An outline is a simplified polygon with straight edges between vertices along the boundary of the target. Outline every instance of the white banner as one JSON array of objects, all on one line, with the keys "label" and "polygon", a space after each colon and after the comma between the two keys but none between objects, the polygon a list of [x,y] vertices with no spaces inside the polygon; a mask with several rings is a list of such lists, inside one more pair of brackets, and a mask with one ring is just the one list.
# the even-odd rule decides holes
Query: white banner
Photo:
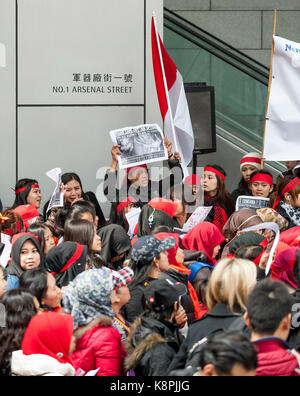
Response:
[{"label": "white banner", "polygon": [[265,136],[265,142],[264,159],[268,161],[293,161],[300,160],[300,96],[299,92],[300,82],[300,44],[285,39],[274,35],[274,46],[273,71],[269,102],[268,106]]}]

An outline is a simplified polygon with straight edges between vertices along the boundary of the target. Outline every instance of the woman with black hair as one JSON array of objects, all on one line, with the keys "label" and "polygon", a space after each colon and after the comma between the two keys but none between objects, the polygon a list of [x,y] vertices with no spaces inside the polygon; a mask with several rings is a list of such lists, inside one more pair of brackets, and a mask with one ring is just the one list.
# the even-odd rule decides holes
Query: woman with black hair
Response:
[{"label": "woman with black hair", "polygon": [[219,230],[221,231],[229,218],[235,210],[234,202],[232,197],[225,187],[226,173],[223,168],[217,165],[207,165],[204,170],[204,206],[212,208],[206,220],[216,225]]},{"label": "woman with black hair", "polygon": [[152,236],[145,236],[138,239],[134,245],[131,254],[131,263],[130,265],[134,273],[134,276],[132,280],[128,285],[131,297],[130,301],[123,307],[122,314],[129,323],[133,323],[135,320],[143,311],[142,297],[145,290],[151,282],[160,277],[161,273],[167,271],[169,268],[169,263],[167,251],[176,245],[174,238],[167,238],[161,241]]},{"label": "woman with black hair", "polygon": [[286,176],[277,184],[277,191],[271,195],[271,205],[273,204],[272,208],[276,210],[280,215],[286,219],[289,223],[288,229],[295,227],[300,226],[300,179],[296,177],[290,176]]},{"label": "woman with black hair", "polygon": [[[98,201],[94,193],[92,192],[84,192],[83,189],[81,180],[79,176],[75,173],[64,173],[61,178],[61,190],[64,195],[64,206],[69,209],[73,204],[79,200],[84,200],[89,201],[94,204],[100,227],[106,225],[106,220],[103,213]],[[47,210],[49,204],[49,200],[44,207],[44,214],[46,220],[48,216]]]},{"label": "woman with black hair", "polygon": [[272,193],[274,188],[273,181],[273,177],[271,173],[265,170],[259,170],[261,171],[254,172],[250,177],[250,187],[253,196],[258,197],[269,198],[270,194]]},{"label": "woman with black hair", "polygon": [[52,248],[56,245],[53,237],[53,233],[51,229],[46,225],[42,223],[34,223],[27,228],[27,232],[37,236],[45,257],[51,249]]},{"label": "woman with black hair", "polygon": [[252,192],[250,188],[250,178],[253,173],[261,169],[261,155],[257,153],[250,153],[245,155],[242,159],[240,163],[240,169],[242,176],[241,181],[240,181],[237,189],[232,192],[232,198],[236,201],[238,197],[242,195],[247,196],[251,196]]},{"label": "woman with black hair", "polygon": [[88,247],[87,260],[89,269],[97,268],[101,268],[104,263],[99,254],[102,248],[101,239],[97,234],[94,225],[90,221],[86,220],[69,220],[65,222],[64,237],[64,243],[69,241],[78,243],[81,245]]},{"label": "woman with black hair", "polygon": [[153,197],[161,197],[165,195],[171,186],[182,182],[183,178],[183,172],[181,166],[181,159],[179,153],[172,153],[172,144],[165,138],[164,143],[168,152],[168,165],[171,172],[170,176],[163,179],[157,182],[150,180],[149,170],[146,164],[132,167],[126,169],[126,177],[124,178],[120,191],[117,187],[117,179],[118,157],[122,154],[119,145],[113,146],[111,151],[112,159],[111,167],[107,172],[105,176],[103,190],[104,188],[104,194],[110,203],[117,202],[121,202],[129,197],[133,197],[142,206],[146,205]]},{"label": "woman with black hair", "polygon": [[110,216],[110,224],[115,224],[119,225],[124,228],[124,229],[127,233],[129,230],[129,224],[127,220],[126,216],[132,209],[136,209],[141,207],[140,203],[138,203],[133,197],[129,197],[124,200],[120,202],[112,203],[111,207]]},{"label": "woman with black hair", "polygon": [[61,308],[61,302],[63,297],[60,288],[57,287],[55,279],[53,275],[49,273],[46,269],[41,268],[37,268],[25,272],[20,278],[20,288],[28,291],[34,295],[37,299],[39,303],[41,308],[46,311],[54,311],[58,312]]},{"label": "woman with black hair", "polygon": [[14,209],[19,206],[24,205],[34,205],[38,209],[40,208],[42,197],[40,188],[39,184],[36,180],[32,179],[20,179],[15,186],[15,200],[12,209]]},{"label": "woman with black hair", "polygon": [[1,304],[5,307],[6,319],[6,327],[0,327],[0,376],[11,376],[11,358],[12,352],[21,349],[21,345],[25,332],[30,321],[37,313],[39,309],[39,304],[36,298],[28,291],[20,289],[17,289],[6,292],[1,300]]}]

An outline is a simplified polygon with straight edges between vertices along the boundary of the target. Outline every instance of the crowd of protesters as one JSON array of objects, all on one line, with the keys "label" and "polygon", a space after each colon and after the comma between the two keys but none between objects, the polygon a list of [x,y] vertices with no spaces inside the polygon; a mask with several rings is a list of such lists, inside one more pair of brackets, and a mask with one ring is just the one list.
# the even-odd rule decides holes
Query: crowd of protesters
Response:
[{"label": "crowd of protesters", "polygon": [[[118,182],[118,157],[121,153],[119,145],[112,148],[112,162],[104,180],[104,193],[111,205],[110,217],[106,219],[94,192],[84,192],[80,177],[74,173],[64,173],[61,179],[64,207],[50,207],[49,198],[43,196],[36,179],[21,179],[15,185],[15,200],[10,207],[2,207],[0,215],[0,293],[1,313],[5,312],[5,323],[0,322],[0,376],[9,376],[226,376],[300,376],[300,322],[298,318],[300,310],[300,216],[300,161],[288,161],[286,172],[275,179],[271,173],[261,168],[261,156],[257,153],[248,153],[240,161],[241,182],[231,194],[226,187],[226,171],[218,165],[207,164],[202,175],[197,174],[184,178],[180,155],[172,152],[172,144],[165,140],[169,158],[170,175],[160,181],[152,182],[150,169],[145,165],[126,169],[126,178]],[[241,196],[269,198],[269,206],[262,209],[236,209],[236,201]],[[211,208],[205,220],[185,231],[185,225],[199,206]],[[140,212],[135,229],[131,234],[127,215],[138,208]],[[279,243],[272,228],[264,224],[274,223],[280,232]]]}]

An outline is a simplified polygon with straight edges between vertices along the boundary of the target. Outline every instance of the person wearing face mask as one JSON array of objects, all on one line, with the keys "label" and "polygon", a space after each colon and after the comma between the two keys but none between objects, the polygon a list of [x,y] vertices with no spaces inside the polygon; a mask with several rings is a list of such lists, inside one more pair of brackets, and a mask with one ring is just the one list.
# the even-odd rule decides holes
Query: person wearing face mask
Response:
[{"label": "person wearing face mask", "polygon": [[136,321],[132,327],[132,331],[125,343],[128,355],[126,359],[125,364],[127,370],[134,370],[136,376],[162,376],[167,375],[168,369],[180,346],[177,335],[177,331],[178,327],[175,320],[175,316],[181,311],[180,298],[187,293],[186,287],[181,283],[174,283],[167,279],[159,279],[152,282],[144,291],[145,311]]},{"label": "person wearing face mask", "polygon": [[158,182],[151,181],[147,165],[142,165],[126,169],[126,173],[127,175],[123,182],[120,191],[116,187],[117,177],[118,157],[122,154],[120,150],[120,146],[113,146],[111,153],[112,155],[112,161],[111,166],[105,176],[104,183],[104,194],[110,202],[121,202],[131,195],[142,207],[149,202],[154,197],[161,197],[174,185],[182,182],[183,178],[183,172],[180,164],[181,160],[179,153],[172,154],[172,145],[165,137],[165,145],[168,151],[168,165],[171,171],[171,175],[168,177]]}]

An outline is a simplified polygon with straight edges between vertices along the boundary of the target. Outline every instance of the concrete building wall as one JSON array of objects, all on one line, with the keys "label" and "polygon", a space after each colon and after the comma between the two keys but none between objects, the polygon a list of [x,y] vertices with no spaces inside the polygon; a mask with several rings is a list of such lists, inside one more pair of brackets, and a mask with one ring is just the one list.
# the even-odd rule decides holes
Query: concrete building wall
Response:
[{"label": "concrete building wall", "polygon": [[207,31],[211,33],[267,66],[269,66],[270,60],[270,51],[272,42],[273,22],[273,10],[277,8],[277,23],[276,34],[293,41],[300,42],[300,0],[250,0],[252,1],[241,0],[164,0],[164,6]]}]

